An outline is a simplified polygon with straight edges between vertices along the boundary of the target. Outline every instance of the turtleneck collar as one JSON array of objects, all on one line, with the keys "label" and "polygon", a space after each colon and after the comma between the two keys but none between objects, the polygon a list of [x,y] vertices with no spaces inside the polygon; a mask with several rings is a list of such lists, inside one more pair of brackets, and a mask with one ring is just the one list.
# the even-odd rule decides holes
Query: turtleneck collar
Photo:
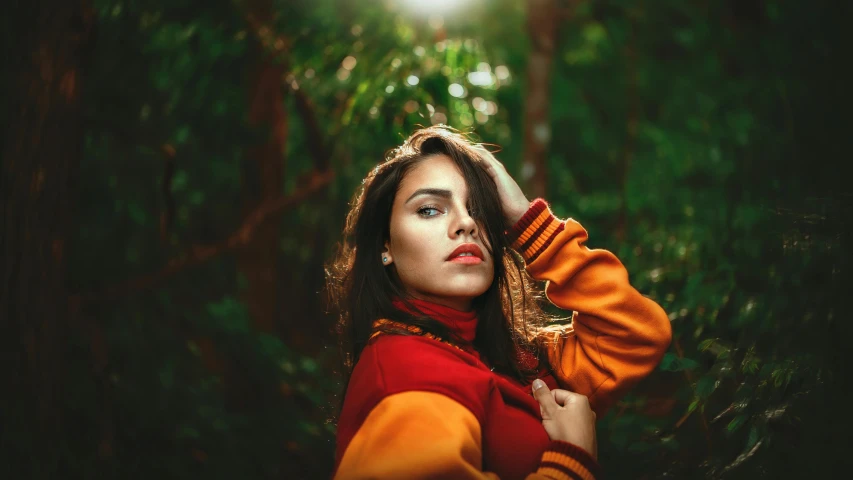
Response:
[{"label": "turtleneck collar", "polygon": [[409,309],[401,299],[395,299],[392,304],[397,308],[408,313],[415,315],[419,315],[424,314],[446,326],[450,331],[461,339],[470,343],[475,339],[477,326],[477,313],[473,310],[469,312],[461,311],[442,305],[424,300],[414,299],[409,299],[409,303],[421,312]]}]

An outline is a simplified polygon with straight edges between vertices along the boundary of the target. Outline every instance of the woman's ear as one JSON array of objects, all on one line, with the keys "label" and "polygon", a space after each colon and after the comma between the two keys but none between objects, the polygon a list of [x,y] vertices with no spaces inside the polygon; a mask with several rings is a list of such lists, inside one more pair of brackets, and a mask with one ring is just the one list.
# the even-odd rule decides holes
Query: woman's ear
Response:
[{"label": "woman's ear", "polygon": [[386,242],[381,253],[381,258],[383,266],[387,266],[393,263],[393,257],[390,252],[388,242]]}]

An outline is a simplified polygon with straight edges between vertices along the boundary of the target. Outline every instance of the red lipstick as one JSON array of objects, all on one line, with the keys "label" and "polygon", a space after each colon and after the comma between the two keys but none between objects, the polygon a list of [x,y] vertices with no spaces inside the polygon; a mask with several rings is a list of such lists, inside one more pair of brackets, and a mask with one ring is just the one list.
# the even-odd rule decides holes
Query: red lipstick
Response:
[{"label": "red lipstick", "polygon": [[447,260],[455,263],[472,264],[481,264],[485,259],[482,250],[476,244],[470,243],[460,244],[448,257]]}]

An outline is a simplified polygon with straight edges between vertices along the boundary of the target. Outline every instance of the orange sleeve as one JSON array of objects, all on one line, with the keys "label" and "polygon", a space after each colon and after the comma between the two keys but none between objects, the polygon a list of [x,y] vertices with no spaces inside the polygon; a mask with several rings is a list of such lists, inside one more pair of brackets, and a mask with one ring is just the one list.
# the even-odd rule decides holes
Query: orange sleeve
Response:
[{"label": "orange sleeve", "polygon": [[558,307],[574,311],[571,327],[543,334],[540,339],[547,349],[549,359],[559,383],[569,390],[588,396],[593,409],[600,416],[623,394],[656,367],[671,342],[671,324],[664,310],[652,300],[643,296],[630,285],[627,270],[610,251],[587,248],[584,244],[588,237],[586,230],[574,220],[561,221],[552,214],[543,200],[535,200],[526,214],[513,228],[516,237],[512,246],[527,261],[527,270],[535,279],[547,281],[545,292],[548,299]]},{"label": "orange sleeve", "polygon": [[[481,427],[473,413],[456,401],[442,394],[420,391],[409,391],[388,396],[373,408],[346,449],[336,473],[335,480],[448,478],[459,479],[498,479],[496,474],[482,471]],[[544,454],[538,471],[527,476],[527,480],[575,478],[594,480],[593,472],[585,466],[591,465],[588,457],[571,453],[576,451],[557,448],[550,448]],[[562,444],[577,449],[569,444]]]}]

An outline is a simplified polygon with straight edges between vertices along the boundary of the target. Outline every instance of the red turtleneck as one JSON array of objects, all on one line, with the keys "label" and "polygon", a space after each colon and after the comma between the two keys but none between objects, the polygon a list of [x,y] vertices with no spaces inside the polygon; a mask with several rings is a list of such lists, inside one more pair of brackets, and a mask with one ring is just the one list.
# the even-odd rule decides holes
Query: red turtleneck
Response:
[{"label": "red turtleneck", "polygon": [[418,310],[411,309],[401,300],[398,299],[392,302],[394,306],[401,310],[414,315],[424,315],[438,321],[444,325],[459,338],[470,344],[475,339],[477,326],[477,316],[476,311],[462,311],[446,306],[424,300],[416,299],[409,299],[408,302]]},{"label": "red turtleneck", "polygon": [[[401,310],[414,315],[424,315],[438,321],[448,328],[451,333],[467,343],[455,345],[464,351],[473,355],[478,359],[489,365],[488,360],[481,358],[479,353],[471,345],[476,337],[478,322],[476,311],[461,311],[447,306],[424,300],[416,299],[409,299],[408,303],[415,309],[410,308],[401,299],[393,300],[393,305]],[[534,354],[525,350],[516,351],[516,362],[522,369],[531,370],[540,367],[540,362]],[[543,367],[538,376],[544,378],[548,376],[547,368]],[[530,385],[527,382],[524,386]]]}]

